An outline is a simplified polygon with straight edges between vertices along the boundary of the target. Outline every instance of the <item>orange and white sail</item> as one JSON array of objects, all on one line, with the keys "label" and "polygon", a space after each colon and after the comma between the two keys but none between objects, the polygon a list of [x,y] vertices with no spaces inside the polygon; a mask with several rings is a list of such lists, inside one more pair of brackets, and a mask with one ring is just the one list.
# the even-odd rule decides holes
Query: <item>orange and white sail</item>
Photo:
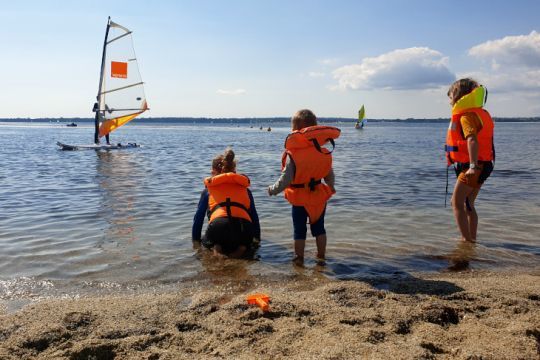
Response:
[{"label": "orange and white sail", "polygon": [[103,137],[132,120],[148,109],[147,103],[144,91],[144,84],[141,77],[132,39],[132,32],[123,26],[109,20],[108,35],[105,42],[102,76],[98,98],[100,120],[99,131],[99,137]]}]

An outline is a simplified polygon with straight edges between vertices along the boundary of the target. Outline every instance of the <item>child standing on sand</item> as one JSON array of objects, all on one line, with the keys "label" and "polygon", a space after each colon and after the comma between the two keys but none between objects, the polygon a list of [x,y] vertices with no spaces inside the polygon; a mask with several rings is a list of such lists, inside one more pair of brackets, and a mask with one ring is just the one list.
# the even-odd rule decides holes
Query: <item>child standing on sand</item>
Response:
[{"label": "child standing on sand", "polygon": [[258,244],[260,240],[260,228],[258,216],[252,194],[248,188],[250,184],[249,178],[245,175],[236,173],[236,166],[235,155],[232,149],[226,149],[224,154],[216,156],[212,162],[212,176],[204,179],[205,188],[202,192],[194,219],[192,230],[192,240],[201,241],[201,231],[205,215],[210,219],[205,235],[202,239],[202,243],[205,247],[213,249],[215,255],[236,258],[243,257],[253,247],[254,243]]},{"label": "child standing on sand", "polygon": [[446,149],[448,166],[454,165],[457,178],[452,198],[452,204],[456,221],[463,241],[475,242],[477,233],[478,217],[475,208],[475,200],[483,183],[490,175],[493,169],[493,162],[495,155],[493,140],[494,128],[494,123],[490,115],[483,107],[487,98],[487,90],[475,81],[469,78],[464,78],[453,83],[448,90],[448,95],[452,109],[452,115],[447,134]]},{"label": "child standing on sand", "polygon": [[[306,224],[308,217],[312,235],[316,238],[317,254],[320,263],[324,263],[327,239],[324,224],[324,219],[327,201],[335,193],[331,151],[322,146],[329,141],[334,146],[334,140],[340,136],[340,129],[329,126],[318,126],[316,117],[312,111],[305,109],[297,111],[291,120],[292,133],[288,135],[285,141],[285,150],[282,156],[282,173],[278,180],[272,185],[268,187],[268,195],[276,195],[283,191],[286,199],[291,203],[294,232],[294,246],[295,256],[292,261],[298,265],[302,265],[304,260],[304,253],[307,230]],[[324,179],[324,183],[320,180]]]}]

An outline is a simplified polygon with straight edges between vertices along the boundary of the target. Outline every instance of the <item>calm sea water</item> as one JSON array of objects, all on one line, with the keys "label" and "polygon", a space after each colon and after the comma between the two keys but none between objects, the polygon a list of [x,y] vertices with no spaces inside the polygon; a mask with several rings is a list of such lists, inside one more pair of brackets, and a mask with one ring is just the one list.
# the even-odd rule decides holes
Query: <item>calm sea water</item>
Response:
[{"label": "calm sea water", "polygon": [[[446,172],[442,148],[446,124],[420,124],[370,123],[363,131],[355,130],[351,124],[333,124],[343,129],[334,154],[337,195],[331,199],[327,210],[328,260],[326,267],[316,266],[313,260],[315,250],[313,241],[308,242],[306,269],[292,267],[292,224],[289,205],[281,196],[268,198],[265,188],[279,177],[281,152],[289,124],[272,125],[272,131],[259,130],[258,125],[196,125],[132,124],[112,135],[113,141],[143,143],[143,148],[118,151],[59,151],[55,145],[58,140],[68,143],[91,143],[93,128],[88,124],[73,128],[52,124],[2,123],[0,131],[0,299],[8,302],[47,296],[72,296],[129,290],[140,291],[174,287],[187,282],[201,286],[248,280],[253,284],[260,278],[297,279],[299,275],[357,279],[414,272],[470,269],[537,268],[540,264],[540,162],[537,157],[540,123],[498,123],[496,127],[497,160],[494,172],[479,195],[477,206],[480,218],[478,245],[460,246],[451,208],[444,208]],[[209,176],[211,160],[229,144],[237,153],[238,171],[249,175],[262,229],[262,245],[253,261],[216,261],[191,242],[191,224],[205,176]],[[450,172],[450,192],[456,179]]]}]

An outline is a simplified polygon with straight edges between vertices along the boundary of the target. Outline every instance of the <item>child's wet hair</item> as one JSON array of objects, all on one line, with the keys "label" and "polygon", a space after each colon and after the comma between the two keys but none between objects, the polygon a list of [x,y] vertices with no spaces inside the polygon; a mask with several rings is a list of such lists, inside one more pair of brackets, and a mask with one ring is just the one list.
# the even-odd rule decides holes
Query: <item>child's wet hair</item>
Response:
[{"label": "child's wet hair", "polygon": [[313,126],[317,125],[317,119],[315,115],[311,110],[307,109],[298,110],[294,115],[291,120],[292,130],[298,130],[302,129],[306,127]]},{"label": "child's wet hair", "polygon": [[231,148],[226,148],[224,153],[217,156],[213,159],[212,164],[212,169],[218,174],[227,173],[236,171],[236,167],[235,154]]},{"label": "child's wet hair", "polygon": [[447,95],[452,100],[452,105],[456,103],[459,99],[473,91],[473,90],[479,86],[478,82],[470,78],[464,78],[456,81],[450,86]]}]

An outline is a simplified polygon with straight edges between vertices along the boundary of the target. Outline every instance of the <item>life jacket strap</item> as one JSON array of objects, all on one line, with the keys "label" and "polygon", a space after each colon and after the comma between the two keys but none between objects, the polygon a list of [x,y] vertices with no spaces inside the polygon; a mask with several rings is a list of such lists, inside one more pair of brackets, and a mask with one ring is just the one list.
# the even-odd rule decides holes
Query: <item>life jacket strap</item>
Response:
[{"label": "life jacket strap", "polygon": [[332,150],[326,153],[322,151],[322,149],[320,145],[316,139],[311,139],[314,145],[317,150],[318,151],[324,154],[330,154],[334,151],[335,147],[335,143],[333,139],[332,138],[328,138],[326,141],[331,143],[332,145]]},{"label": "life jacket strap", "polygon": [[209,218],[217,209],[225,207],[226,208],[227,216],[229,219],[233,216],[232,215],[231,207],[237,207],[242,209],[248,213],[249,215],[249,209],[244,206],[243,204],[236,202],[231,201],[230,198],[226,198],[226,201],[224,202],[219,203],[207,213]]},{"label": "life jacket strap", "polygon": [[315,191],[315,187],[320,184],[322,183],[321,179],[317,180],[316,180],[313,178],[311,178],[309,182],[304,184],[290,184],[289,186],[293,188],[303,188],[307,187],[311,190],[309,191]]},{"label": "life jacket strap", "polygon": [[[458,146],[453,146],[445,145],[445,149],[447,161],[447,166],[449,166],[454,163],[454,161],[451,156],[452,151],[453,152],[457,152],[458,150]],[[446,206],[446,197],[445,199],[445,208]],[[448,182],[448,179],[447,180]]]},{"label": "life jacket strap", "polygon": [[446,182],[445,199],[444,206],[446,209],[447,203],[448,188],[449,182],[449,164],[446,168]]}]

